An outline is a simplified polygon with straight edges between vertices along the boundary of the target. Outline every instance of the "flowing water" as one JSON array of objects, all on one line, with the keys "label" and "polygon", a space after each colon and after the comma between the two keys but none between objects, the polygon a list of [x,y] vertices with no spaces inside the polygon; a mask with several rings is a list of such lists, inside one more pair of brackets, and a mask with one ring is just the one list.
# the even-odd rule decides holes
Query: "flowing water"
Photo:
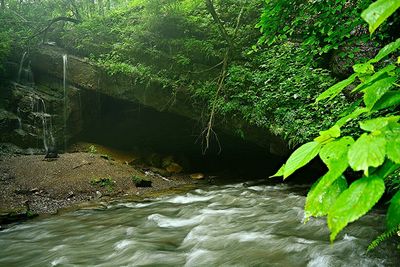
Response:
[{"label": "flowing water", "polygon": [[387,244],[370,253],[366,253],[366,247],[374,236],[383,229],[382,223],[384,216],[380,211],[374,211],[346,228],[333,245],[328,242],[329,234],[324,219],[315,219],[303,224],[303,212],[304,198],[297,188],[285,185],[244,187],[240,185],[231,185],[200,189],[184,194],[160,198],[140,203],[117,203],[108,205],[107,208],[94,210],[81,210],[47,218],[41,218],[18,225],[0,232],[0,266],[205,266],[378,266],[396,266],[400,261],[394,246]]},{"label": "flowing water", "polygon": [[17,81],[19,84],[21,80],[21,76],[23,68],[24,63],[27,53],[28,52],[24,52],[21,58],[18,72]]},{"label": "flowing water", "polygon": [[65,53],[62,58],[63,60],[63,94],[64,92],[63,99],[63,105],[64,105],[63,109],[64,131],[64,150],[66,150],[67,146],[67,73],[68,57]]}]

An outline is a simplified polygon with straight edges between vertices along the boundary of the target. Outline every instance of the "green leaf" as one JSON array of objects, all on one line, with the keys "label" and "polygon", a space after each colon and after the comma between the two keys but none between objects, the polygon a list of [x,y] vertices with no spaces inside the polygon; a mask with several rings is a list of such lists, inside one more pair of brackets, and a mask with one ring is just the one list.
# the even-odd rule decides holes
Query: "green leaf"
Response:
[{"label": "green leaf", "polygon": [[344,126],[346,123],[356,118],[362,114],[368,112],[368,109],[364,108],[357,108],[355,111],[350,114],[338,120],[335,125],[339,126],[340,127]]},{"label": "green leaf", "polygon": [[369,77],[365,79],[365,81],[359,84],[356,88],[351,91],[354,93],[364,89],[375,81],[381,78],[386,78],[381,76],[387,75],[386,76],[386,77],[390,76],[392,71],[396,68],[396,66],[392,64],[383,68]]},{"label": "green leaf", "polygon": [[388,230],[390,230],[396,228],[400,225],[400,189],[392,198],[390,201],[390,204],[387,212],[386,223]]},{"label": "green leaf", "polygon": [[268,177],[270,178],[282,176],[284,175],[285,164],[283,164],[280,168],[274,175]]},{"label": "green leaf", "polygon": [[394,82],[396,81],[397,77],[388,77],[390,78],[385,78],[377,81],[373,83],[365,89],[363,90],[364,94],[364,102],[366,106],[368,109],[372,109],[372,108],[377,101],[392,87]]},{"label": "green leaf", "polygon": [[332,99],[337,95],[346,87],[352,83],[353,83],[355,79],[357,76],[357,74],[354,74],[352,75],[346,79],[332,86],[325,91],[320,95],[317,97],[316,102],[318,102],[322,100],[327,98]]},{"label": "green leaf", "polygon": [[352,183],[349,188],[339,195],[339,196],[329,211],[327,219],[329,228],[331,232],[330,238],[331,242],[335,239],[337,235],[347,224],[356,220],[368,212],[378,201],[384,193],[385,187],[383,179],[375,176],[371,176],[362,178]]},{"label": "green leaf", "polygon": [[400,164],[395,164],[393,161],[389,160],[385,160],[385,163],[381,166],[375,171],[374,171],[372,175],[377,176],[383,179],[385,178],[396,170],[400,168]]},{"label": "green leaf", "polygon": [[325,131],[321,131],[318,133],[321,135],[313,140],[320,143],[324,143],[331,139],[333,139],[339,137],[341,133],[340,128],[338,125],[335,125],[329,129]]},{"label": "green leaf", "polygon": [[[400,38],[395,41],[391,43],[390,43],[381,49],[375,57],[367,62],[371,63],[375,63],[379,61],[390,54],[397,50],[400,46]],[[399,0],[396,1],[398,1],[400,2]]]},{"label": "green leaf", "polygon": [[353,68],[354,72],[361,74],[370,74],[374,73],[374,66],[372,64],[368,63],[363,63],[361,64],[357,64],[353,65]]},{"label": "green leaf", "polygon": [[344,176],[338,176],[332,173],[333,172],[329,172],[325,175],[314,184],[308,193],[306,200],[305,207],[305,213],[306,221],[310,216],[318,217],[327,215],[330,208],[334,203],[340,194],[348,187],[347,182]]},{"label": "green leaf", "polygon": [[374,105],[371,111],[377,111],[388,108],[392,106],[399,105],[400,103],[400,92],[398,91],[392,91],[385,93]]},{"label": "green leaf", "polygon": [[361,16],[369,25],[369,30],[371,34],[380,26],[380,24],[384,22],[390,15],[396,11],[396,9],[400,7],[400,1],[398,0],[378,0],[370,5],[367,9],[362,12]]},{"label": "green leaf", "polygon": [[298,169],[302,167],[312,160],[318,154],[320,150],[322,145],[320,143],[316,142],[310,142],[305,144],[304,144],[297,149],[297,150],[293,152],[287,161],[284,168],[284,179],[285,179]]},{"label": "green leaf", "polygon": [[368,167],[377,167],[383,164],[385,158],[386,146],[386,139],[381,135],[376,136],[371,134],[364,133],[349,149],[348,156],[349,164],[353,170],[358,171],[363,170],[365,175],[368,176]]},{"label": "green leaf", "polygon": [[348,167],[348,163],[347,156],[349,149],[354,142],[352,137],[347,136],[335,141],[331,142],[327,144],[321,149],[320,153],[320,157],[322,161],[326,164],[329,170],[333,170],[337,169],[336,173],[339,173],[338,176],[342,174],[344,170]]},{"label": "green leaf", "polygon": [[388,117],[380,117],[364,121],[360,122],[360,126],[363,130],[371,132],[375,131],[380,130],[385,127],[390,123],[393,122],[397,122],[400,118],[400,116],[390,116]]},{"label": "green leaf", "polygon": [[386,153],[388,158],[394,162],[399,164],[400,162],[400,127],[398,124],[393,127],[389,127],[390,130],[386,131],[385,133],[387,142],[386,149]]}]

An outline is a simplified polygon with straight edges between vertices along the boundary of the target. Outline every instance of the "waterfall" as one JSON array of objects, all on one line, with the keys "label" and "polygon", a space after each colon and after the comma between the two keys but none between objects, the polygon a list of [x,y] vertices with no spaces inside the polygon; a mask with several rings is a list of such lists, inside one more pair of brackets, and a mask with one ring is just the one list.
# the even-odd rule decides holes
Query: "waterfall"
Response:
[{"label": "waterfall", "polygon": [[63,84],[64,98],[63,96],[64,104],[64,110],[63,114],[64,126],[64,151],[66,151],[67,145],[67,87],[67,71],[68,57],[65,53],[63,56]]},{"label": "waterfall", "polygon": [[43,99],[39,98],[40,102],[42,105],[42,112],[40,114],[41,120],[42,118],[43,134],[43,142],[45,150],[48,151],[48,144],[47,133],[48,131],[46,118],[48,114],[46,114],[46,108],[45,103]]},{"label": "waterfall", "polygon": [[27,54],[27,52],[24,52],[21,59],[19,67],[18,75],[17,80],[18,83],[20,83],[22,70],[23,69],[23,65]]},{"label": "waterfall", "polygon": [[22,130],[22,122],[20,109],[21,108],[17,107],[17,112],[18,126],[19,126],[18,129],[21,130]]},{"label": "waterfall", "polygon": [[51,115],[47,113],[45,101],[39,96],[37,95],[32,95],[32,98],[35,103],[34,106],[36,107],[34,112],[33,113],[34,117],[39,118],[41,122],[42,126],[43,145],[46,151],[51,147],[55,147],[55,140],[53,134],[52,116]]}]

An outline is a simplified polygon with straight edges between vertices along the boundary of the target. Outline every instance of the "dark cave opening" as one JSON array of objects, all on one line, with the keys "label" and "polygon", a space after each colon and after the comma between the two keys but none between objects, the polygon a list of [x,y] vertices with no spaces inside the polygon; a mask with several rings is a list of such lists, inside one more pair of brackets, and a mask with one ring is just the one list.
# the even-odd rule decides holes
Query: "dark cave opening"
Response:
[{"label": "dark cave opening", "polygon": [[128,101],[120,100],[104,95],[91,93],[83,108],[83,116],[84,120],[82,132],[75,141],[83,140],[88,142],[92,142],[127,151],[150,151],[165,155],[170,155],[188,162],[185,172],[197,172],[212,173],[229,176],[234,179],[249,180],[264,178],[274,173],[282,162],[282,159],[269,153],[268,149],[261,147],[237,137],[230,135],[216,129],[218,141],[214,139],[208,151],[203,155],[200,135],[203,126],[197,121],[167,112],[162,112]]}]

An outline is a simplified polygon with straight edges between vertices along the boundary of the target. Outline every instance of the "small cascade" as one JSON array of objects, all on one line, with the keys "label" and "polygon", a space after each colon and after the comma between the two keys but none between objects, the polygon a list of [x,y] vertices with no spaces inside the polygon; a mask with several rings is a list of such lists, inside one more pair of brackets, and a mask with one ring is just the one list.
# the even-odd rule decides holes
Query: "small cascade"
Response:
[{"label": "small cascade", "polygon": [[20,130],[22,130],[22,122],[20,109],[18,106],[17,111],[18,126],[19,131]]},{"label": "small cascade", "polygon": [[28,52],[24,52],[21,58],[21,61],[20,62],[18,74],[17,81],[19,84],[21,81],[21,76],[23,68],[24,63],[27,53]]},{"label": "small cascade", "polygon": [[34,88],[35,85],[33,72],[31,66],[31,62],[30,60],[26,68],[23,69],[24,73],[24,76],[26,81],[26,85],[30,86],[30,87]]},{"label": "small cascade", "polygon": [[19,84],[23,84],[27,86],[33,87],[34,85],[34,78],[31,66],[31,61],[30,61],[26,64],[28,57],[27,58],[28,54],[27,52],[24,52],[21,58],[19,66],[17,80],[15,81]]},{"label": "small cascade", "polygon": [[[46,151],[50,148],[56,146],[56,141],[53,134],[53,126],[52,115],[47,112],[46,102],[39,92],[35,90],[31,87],[15,83],[15,90],[20,90],[22,94],[26,94],[25,99],[30,100],[27,103],[28,109],[24,110],[19,107],[17,107],[16,111],[19,124],[19,129],[26,131],[33,135],[37,136],[37,147],[41,147],[40,142],[43,141],[43,146]],[[26,125],[25,129],[22,128],[22,117],[26,121]]]},{"label": "small cascade", "polygon": [[67,70],[68,58],[67,54],[64,54],[63,57],[63,84],[64,98],[63,96],[64,104],[64,110],[63,114],[64,124],[64,148],[66,151],[67,145]]},{"label": "small cascade", "polygon": [[36,107],[35,111],[32,113],[34,117],[39,119],[41,121],[43,142],[44,147],[46,151],[47,151],[49,147],[55,147],[55,140],[53,134],[52,116],[46,111],[46,106],[45,102],[40,96],[36,95],[35,94],[32,98],[35,103],[34,102],[34,107]]}]

